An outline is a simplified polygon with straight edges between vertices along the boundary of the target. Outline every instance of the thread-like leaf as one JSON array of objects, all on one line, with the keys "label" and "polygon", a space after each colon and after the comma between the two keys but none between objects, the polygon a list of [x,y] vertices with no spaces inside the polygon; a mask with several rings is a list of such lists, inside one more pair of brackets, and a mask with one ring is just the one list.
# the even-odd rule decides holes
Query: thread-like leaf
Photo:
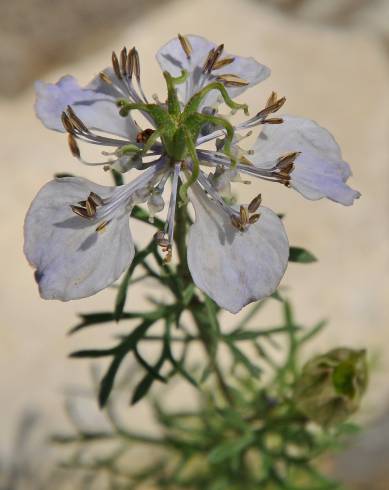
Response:
[{"label": "thread-like leaf", "polygon": [[153,239],[146,248],[136,254],[127,272],[126,272],[120,285],[117,293],[114,312],[114,317],[117,322],[121,319],[127,295],[128,288],[129,282],[134,271],[137,266],[144,261],[147,256],[152,252],[156,245]]}]

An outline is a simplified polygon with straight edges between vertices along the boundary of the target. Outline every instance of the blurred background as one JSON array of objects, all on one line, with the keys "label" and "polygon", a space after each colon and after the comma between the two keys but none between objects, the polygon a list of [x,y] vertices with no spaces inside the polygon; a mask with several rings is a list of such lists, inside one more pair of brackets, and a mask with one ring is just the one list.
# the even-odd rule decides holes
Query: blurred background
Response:
[{"label": "blurred background", "polygon": [[[64,136],[45,129],[35,117],[33,82],[37,79],[53,82],[66,73],[73,74],[84,84],[109,63],[112,50],[135,45],[141,56],[143,85],[146,92],[164,94],[164,84],[154,55],[158,48],[179,32],[198,34],[225,45],[227,51],[255,58],[272,69],[272,77],[243,96],[253,109],[262,105],[273,89],[287,98],[286,112],[314,119],[333,133],[342,148],[344,159],[351,163],[354,175],[349,184],[362,192],[362,198],[350,209],[328,201],[310,202],[280,186],[253,185],[249,192],[262,191],[266,206],[286,214],[286,224],[291,244],[306,247],[319,258],[319,262],[311,266],[291,265],[283,281],[301,322],[310,324],[322,318],[330,318],[330,325],[314,346],[315,353],[339,345],[367,347],[373,362],[370,387],[359,417],[367,428],[350,449],[338,456],[330,470],[353,489],[387,490],[389,486],[389,331],[388,327],[389,183],[389,0],[109,0],[0,0],[0,92],[1,176],[0,375],[1,397],[0,437],[0,489],[38,488],[39,470],[56,457],[43,443],[47,434],[64,425],[63,392],[77,383],[88,382],[88,363],[66,358],[72,350],[105,344],[112,332],[91,330],[76,337],[66,337],[67,330],[76,323],[76,313],[112,308],[113,291],[107,290],[90,299],[65,304],[41,301],[30,269],[22,253],[24,216],[32,199],[41,186],[57,172],[75,173],[105,184],[109,183],[109,176],[79,164],[70,156]],[[132,417],[141,425],[145,415],[141,407],[134,409]],[[129,301],[142,302],[142,291],[136,291]],[[137,236],[143,244],[148,238],[142,228]],[[23,473],[30,484],[23,487]]]}]

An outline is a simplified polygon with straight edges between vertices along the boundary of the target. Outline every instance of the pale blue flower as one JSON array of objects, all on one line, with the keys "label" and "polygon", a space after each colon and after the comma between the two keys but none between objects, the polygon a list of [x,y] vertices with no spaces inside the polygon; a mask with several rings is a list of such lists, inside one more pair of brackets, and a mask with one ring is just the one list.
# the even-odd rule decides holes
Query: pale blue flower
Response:
[{"label": "pale blue flower", "polygon": [[[262,205],[260,195],[240,207],[229,205],[224,197],[235,182],[239,183],[243,174],[279,183],[295,189],[308,199],[327,198],[348,206],[360,195],[345,183],[351,174],[348,164],[342,160],[339,148],[330,133],[310,120],[289,116],[273,116],[285,102],[272,93],[265,107],[253,117],[233,127],[233,139],[228,124],[219,118],[220,90],[207,90],[210,83],[221,82],[227,91],[223,97],[229,106],[237,110],[245,107],[227,99],[233,98],[269,76],[271,70],[252,59],[225,54],[222,47],[197,36],[179,36],[163,46],[157,55],[162,70],[183,79],[175,82],[182,113],[193,95],[205,90],[206,94],[198,108],[202,124],[194,141],[195,153],[175,161],[151,113],[140,109],[148,123],[141,129],[131,116],[121,117],[117,105],[118,99],[125,99],[140,108],[149,103],[141,86],[139,57],[136,50],[122,51],[119,57],[113,56],[113,68],[105,69],[84,89],[71,76],[64,77],[56,84],[37,83],[36,114],[49,129],[67,131],[72,154],[88,165],[100,165],[123,172],[139,170],[140,174],[129,183],[119,187],[100,186],[81,178],[60,178],[46,184],[33,201],[25,222],[25,254],[34,268],[42,297],[49,299],[71,300],[92,295],[113,283],[133,260],[134,248],[128,219],[135,204],[146,202],[152,215],[163,210],[165,184],[170,177],[172,182],[165,230],[156,236],[157,243],[171,256],[179,179],[183,182],[195,212],[195,221],[188,234],[188,265],[195,284],[224,308],[235,313],[248,303],[265,298],[276,290],[287,266],[289,247],[283,224],[275,213]],[[79,142],[87,142],[105,147],[103,161],[87,162],[81,155]],[[238,143],[256,126],[263,128],[253,148],[245,151]],[[155,98],[154,105],[167,111],[167,103]],[[206,149],[203,144],[212,141],[217,145],[214,150]],[[202,165],[197,176],[197,162]]]}]

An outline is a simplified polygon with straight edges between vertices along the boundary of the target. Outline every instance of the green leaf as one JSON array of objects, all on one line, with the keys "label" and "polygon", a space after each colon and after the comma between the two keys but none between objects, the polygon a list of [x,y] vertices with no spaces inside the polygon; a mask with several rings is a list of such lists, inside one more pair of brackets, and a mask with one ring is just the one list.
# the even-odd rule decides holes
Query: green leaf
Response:
[{"label": "green leaf", "polygon": [[171,347],[172,343],[171,334],[171,328],[173,321],[173,315],[171,315],[166,318],[165,323],[164,343],[164,347],[166,352],[166,356],[172,365],[175,371],[180,373],[189,383],[198,388],[198,384],[196,380],[188,373],[184,366],[184,359],[177,361],[174,356]]},{"label": "green leaf", "polygon": [[114,380],[121,363],[125,356],[127,352],[119,351],[117,355],[115,356],[108,369],[100,384],[98,399],[100,408],[104,407],[113,388]]},{"label": "green leaf", "polygon": [[114,355],[116,351],[116,346],[115,348],[96,350],[98,349],[93,349],[76,351],[70,354],[69,357],[72,358],[96,358],[110,356]]},{"label": "green leaf", "polygon": [[184,306],[188,306],[193,297],[194,293],[195,293],[196,287],[194,284],[195,283],[190,283],[185,289],[182,294],[182,301]]},{"label": "green leaf", "polygon": [[206,382],[209,377],[212,373],[212,368],[209,363],[204,368],[200,376],[200,384],[202,384]]},{"label": "green leaf", "polygon": [[149,374],[146,374],[139,383],[135,389],[131,401],[131,405],[135,405],[137,403],[145,396],[146,396],[150,389],[155,379],[154,377]]},{"label": "green leaf", "polygon": [[129,282],[134,271],[137,266],[144,261],[147,256],[152,252],[156,245],[153,239],[146,248],[136,254],[128,270],[125,274],[118,290],[115,303],[114,316],[116,322],[119,322],[122,316],[127,294]]},{"label": "green leaf", "polygon": [[267,302],[267,298],[263,299],[265,300],[258,301],[254,304],[238,323],[233,331],[237,331],[246,326],[247,324],[258,312]]},{"label": "green leaf", "polygon": [[[68,333],[70,335],[77,332],[82,329],[90,326],[108,323],[114,320],[114,314],[111,312],[102,312],[100,313],[83,314],[79,315],[81,319],[81,322],[72,328]],[[126,314],[126,318],[137,318],[139,317],[135,312],[130,314]],[[124,315],[121,317],[124,318]]]},{"label": "green leaf", "polygon": [[[275,334],[284,333],[289,331],[290,329],[284,325],[280,326],[271,328],[262,328],[258,330],[243,330],[235,331],[229,335],[225,336],[228,340],[233,342],[236,341],[241,341],[252,340],[261,337],[271,336]],[[298,330],[297,326],[295,330]]]},{"label": "green leaf", "polygon": [[319,333],[327,324],[327,320],[323,320],[319,322],[313,327],[305,334],[301,337],[300,342],[300,343],[304,343],[308,341]]},{"label": "green leaf", "polygon": [[261,369],[257,366],[253,364],[247,356],[237,347],[236,347],[232,342],[228,341],[226,342],[236,362],[244,366],[250,374],[256,377],[257,376],[261,373]]},{"label": "green leaf", "polygon": [[228,441],[215,447],[208,455],[208,459],[211,464],[215,464],[220,463],[226,460],[239,454],[254,442],[254,438],[253,434],[248,434],[236,440]]},{"label": "green leaf", "polygon": [[135,349],[134,347],[134,354],[136,358],[138,361],[147,372],[153,377],[163,383],[167,382],[166,378],[159,374],[160,373],[144,359],[140,354],[136,347]]},{"label": "green leaf", "polygon": [[149,371],[147,373],[141,380],[136,387],[134,391],[133,395],[131,399],[131,405],[135,405],[137,403],[145,396],[146,396],[155,380],[159,379],[153,374],[160,370],[166,358],[166,353],[164,349],[160,358],[153,368],[153,372]]},{"label": "green leaf", "polygon": [[[89,326],[98,325],[111,322],[115,320],[114,314],[111,312],[101,312],[99,313],[83,314],[79,315],[82,321],[70,330],[68,333],[71,334],[75,333],[80,330]],[[140,319],[147,320],[158,319],[165,315],[165,309],[160,308],[150,312],[123,312],[120,319]],[[169,308],[168,306],[165,308]]]},{"label": "green leaf", "polygon": [[290,262],[305,263],[309,263],[316,262],[317,258],[310,252],[303,248],[299,247],[290,247],[289,260]]},{"label": "green leaf", "polygon": [[282,303],[284,300],[281,295],[279,291],[280,290],[276,290],[271,296],[271,298],[272,298]]},{"label": "green leaf", "polygon": [[100,384],[99,395],[99,406],[103,407],[106,403],[113,387],[115,377],[122,361],[129,352],[135,348],[140,339],[144,336],[148,329],[154,322],[153,320],[145,320],[115,348],[115,356]]},{"label": "green leaf", "polygon": [[219,310],[218,306],[216,304],[210,297],[205,294],[204,297],[204,301],[205,303],[208,316],[209,323],[211,327],[214,334],[214,336],[219,337],[220,333],[220,327],[219,322],[217,317],[217,313]]},{"label": "green leaf", "polygon": [[284,301],[283,306],[283,315],[285,323],[289,330],[291,330],[295,329],[294,321],[293,312],[291,305],[288,301]]}]

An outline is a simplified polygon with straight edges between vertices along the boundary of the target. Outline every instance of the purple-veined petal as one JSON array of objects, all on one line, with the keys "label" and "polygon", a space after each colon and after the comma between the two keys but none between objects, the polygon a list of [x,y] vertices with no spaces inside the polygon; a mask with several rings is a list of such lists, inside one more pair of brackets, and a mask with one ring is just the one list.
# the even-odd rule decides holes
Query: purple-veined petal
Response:
[{"label": "purple-veined petal", "polygon": [[188,195],[194,207],[196,216],[195,223],[191,226],[188,238],[188,265],[195,284],[207,294],[220,306],[233,313],[237,313],[240,309],[249,303],[269,296],[276,290],[287,266],[289,251],[288,240],[282,222],[274,212],[267,208],[261,206],[258,211],[261,215],[258,221],[249,227],[245,232],[241,232],[232,226],[229,216],[204,193],[198,184],[193,184],[189,190]]},{"label": "purple-veined petal", "polygon": [[[270,69],[251,58],[236,56],[223,52],[221,59],[231,57],[235,59],[231,64],[215,70],[208,76],[203,76],[202,69],[207,58],[209,51],[218,45],[200,36],[192,35],[186,36],[192,47],[192,53],[189,60],[183,50],[178,38],[174,38],[162,47],[157,54],[157,59],[163,71],[167,71],[174,76],[180,75],[182,69],[189,71],[189,78],[187,82],[176,86],[180,100],[184,103],[188,101],[190,97],[204,86],[215,80],[219,76],[223,74],[232,74],[237,76],[242,79],[246,80],[250,84],[240,87],[228,87],[227,89],[231,97],[235,97],[243,92],[248,88],[259,83],[265,79],[270,75]],[[213,105],[216,101],[218,97],[218,92],[212,91],[206,98],[203,105]]]},{"label": "purple-veined petal", "polygon": [[[355,199],[360,197],[360,193],[349,187],[346,182],[351,175],[349,164],[342,160],[340,148],[331,134],[312,120],[287,115],[282,117],[284,122],[278,125],[265,125],[253,148],[255,154],[249,158],[257,168],[268,169],[277,158],[289,152],[297,151],[302,153],[295,159],[295,166],[291,174],[290,185],[308,199],[316,200],[324,197],[344,205],[351,205]],[[267,165],[261,162],[269,162]]]},{"label": "purple-veined petal", "polygon": [[125,118],[120,116],[119,111],[115,103],[116,99],[110,92],[110,88],[104,91],[103,81],[99,85],[95,78],[91,83],[89,88],[81,88],[75,78],[69,75],[63,77],[55,84],[47,83],[40,81],[35,82],[36,96],[35,110],[38,117],[47,128],[63,132],[65,131],[61,120],[61,113],[70,105],[78,116],[89,129],[94,129],[106,132],[127,138],[131,141],[135,140],[138,129],[130,117]]},{"label": "purple-veined petal", "polygon": [[24,252],[31,265],[36,269],[35,276],[38,283],[41,296],[46,299],[71,300],[90,296],[112,284],[122,273],[132,260],[134,255],[134,246],[129,227],[128,212],[123,208],[111,218],[104,230],[97,232],[98,221],[77,216],[72,212],[70,205],[86,199],[91,191],[105,199],[111,197],[117,188],[101,186],[82,178],[69,177],[54,180],[46,184],[39,192],[32,203],[25,220],[25,235]]}]

